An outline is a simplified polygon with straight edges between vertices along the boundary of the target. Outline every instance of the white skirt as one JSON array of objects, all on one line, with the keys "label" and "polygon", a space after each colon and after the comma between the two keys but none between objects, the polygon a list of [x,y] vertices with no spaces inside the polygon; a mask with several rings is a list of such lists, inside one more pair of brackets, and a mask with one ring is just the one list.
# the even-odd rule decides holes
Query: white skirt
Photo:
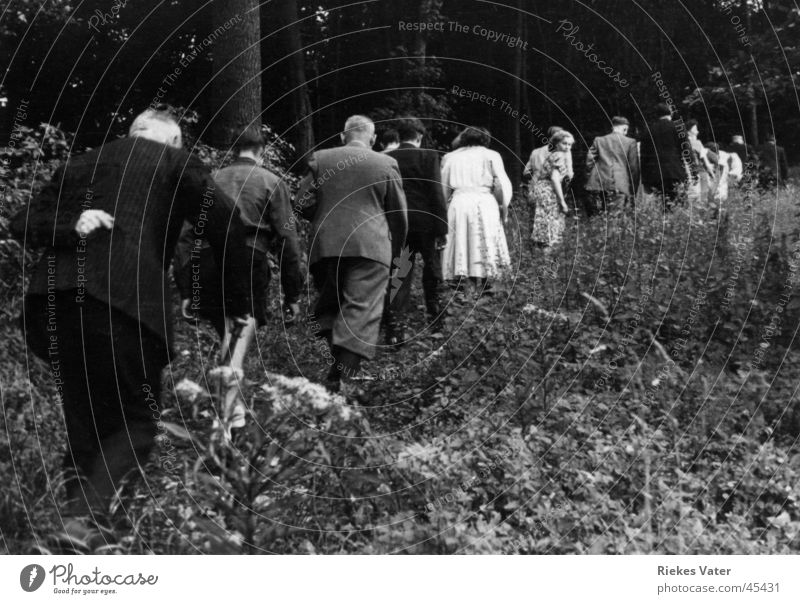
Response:
[{"label": "white skirt", "polygon": [[467,191],[463,192],[456,190],[451,199],[448,211],[449,229],[446,246],[443,253],[443,277],[447,280],[464,276],[482,278],[494,278],[510,266],[510,256],[497,202],[494,196],[488,192]]}]

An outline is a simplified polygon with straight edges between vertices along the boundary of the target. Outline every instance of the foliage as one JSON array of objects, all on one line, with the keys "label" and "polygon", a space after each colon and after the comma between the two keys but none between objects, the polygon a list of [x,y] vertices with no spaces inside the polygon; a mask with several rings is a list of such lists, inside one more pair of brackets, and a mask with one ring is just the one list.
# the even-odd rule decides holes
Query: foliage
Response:
[{"label": "foliage", "polygon": [[[220,411],[205,373],[216,352],[216,338],[208,326],[178,325],[176,339],[179,356],[166,376],[161,448],[171,459],[153,458],[130,505],[116,511],[125,536],[116,551],[132,553],[785,553],[797,551],[800,525],[798,458],[797,330],[800,325],[795,187],[761,194],[736,192],[723,208],[685,206],[665,215],[653,200],[641,200],[634,210],[572,221],[563,245],[547,253],[527,248],[528,214],[520,203],[508,233],[517,268],[495,283],[495,296],[476,298],[471,290],[448,293],[445,337],[424,330],[424,305],[414,308],[407,321],[419,333],[397,354],[381,353],[346,400],[316,386],[327,366],[307,323],[284,329],[277,295],[272,297],[270,323],[260,331],[241,391],[252,413],[248,426],[230,441],[213,425]],[[0,476],[8,487],[0,498],[0,546],[13,553],[28,551],[59,524],[59,468],[64,436],[54,389],[41,362],[25,356],[21,333],[7,320],[1,331],[7,346],[0,350],[3,412],[0,418]],[[68,148],[64,137],[51,132],[46,151],[31,148],[3,173],[7,198],[22,204],[34,182],[34,166],[47,167]],[[196,145],[211,164],[222,160],[218,152]],[[19,282],[7,295],[18,304]]]}]

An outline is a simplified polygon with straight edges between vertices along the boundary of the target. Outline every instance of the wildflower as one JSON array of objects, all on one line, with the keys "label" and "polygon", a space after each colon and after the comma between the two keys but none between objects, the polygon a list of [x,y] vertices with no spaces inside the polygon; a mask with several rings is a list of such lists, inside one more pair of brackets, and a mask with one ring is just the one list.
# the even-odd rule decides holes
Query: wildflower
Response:
[{"label": "wildflower", "polygon": [[208,392],[201,386],[195,382],[185,378],[175,385],[175,394],[181,402],[192,404],[196,402],[200,398],[208,396]]}]

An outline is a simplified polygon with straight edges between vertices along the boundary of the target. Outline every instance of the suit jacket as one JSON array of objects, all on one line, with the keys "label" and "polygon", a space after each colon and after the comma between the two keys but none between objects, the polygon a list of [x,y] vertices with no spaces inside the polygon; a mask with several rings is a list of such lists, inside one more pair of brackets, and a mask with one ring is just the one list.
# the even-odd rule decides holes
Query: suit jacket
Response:
[{"label": "suit jacket", "polygon": [[[172,307],[167,272],[184,219],[196,223],[196,231],[208,238],[218,255],[240,306],[231,309],[232,314],[242,314],[250,310],[249,258],[244,245],[245,233],[232,199],[216,190],[209,171],[199,159],[182,150],[141,138],[124,138],[72,158],[56,172],[50,183],[11,222],[11,232],[33,246],[47,246],[30,282],[28,295],[47,295],[53,290],[75,290],[78,303],[85,295],[103,301],[139,322],[166,342],[171,342]],[[81,239],[74,230],[80,214],[87,209],[104,210],[114,217],[113,230],[101,228]]]},{"label": "suit jacket", "polygon": [[287,301],[293,303],[298,299],[303,282],[295,222],[292,218],[291,196],[286,182],[275,174],[257,165],[254,160],[247,158],[238,158],[229,166],[214,173],[214,179],[218,187],[235,201],[248,234],[246,243],[263,254],[273,249],[280,260],[282,285]]},{"label": "suit jacket", "polygon": [[635,194],[639,180],[639,161],[637,143],[633,138],[613,133],[595,138],[587,156],[587,182],[585,188],[590,191],[616,192],[631,195]]},{"label": "suit jacket", "polygon": [[649,130],[645,132],[641,142],[641,174],[643,184],[654,187],[661,187],[662,182],[679,182],[688,180],[688,167],[682,153],[682,143],[686,142],[686,159],[690,158],[691,151],[685,130],[679,133],[677,126],[669,119],[660,119],[650,125]]},{"label": "suit jacket", "polygon": [[773,143],[766,143],[758,147],[758,155],[760,160],[761,168],[769,171],[784,182],[788,176],[788,164],[786,154],[784,148]]},{"label": "suit jacket", "polygon": [[309,160],[308,172],[301,182],[297,197],[296,206],[301,215],[312,222],[310,241],[309,263],[313,264],[325,258],[358,257],[369,259],[391,267],[393,256],[398,256],[407,235],[407,205],[397,161],[387,154],[378,153],[355,141],[347,145],[315,152]]},{"label": "suit jacket", "polygon": [[758,155],[755,149],[751,145],[747,145],[743,143],[731,143],[726,150],[732,153],[736,153],[744,164],[749,162],[756,163],[758,160]]},{"label": "suit jacket", "polygon": [[448,231],[447,207],[441,184],[441,172],[439,155],[436,151],[418,148],[408,143],[401,143],[399,148],[388,152],[388,155],[395,159],[399,167],[408,208],[408,232],[436,237],[446,235]]}]

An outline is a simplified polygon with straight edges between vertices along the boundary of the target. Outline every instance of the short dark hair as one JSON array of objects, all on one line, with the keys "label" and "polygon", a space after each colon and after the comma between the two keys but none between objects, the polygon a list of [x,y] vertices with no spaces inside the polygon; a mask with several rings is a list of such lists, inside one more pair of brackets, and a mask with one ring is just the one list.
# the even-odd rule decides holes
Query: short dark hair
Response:
[{"label": "short dark hair", "polygon": [[240,135],[234,143],[233,147],[236,152],[247,150],[257,151],[265,147],[265,140],[260,130],[261,129],[254,125],[250,125],[244,129]]},{"label": "short dark hair", "polygon": [[627,118],[620,116],[614,116],[611,121],[613,127],[614,126],[623,126],[621,125],[629,126],[630,124],[629,120]]},{"label": "short dark hair", "polygon": [[658,103],[655,107],[656,117],[672,116],[672,112],[671,108],[665,103]]},{"label": "short dark hair", "polygon": [[766,136],[765,140],[768,142],[773,142],[777,139],[776,138],[774,133],[768,133]]},{"label": "short dark hair", "polygon": [[686,123],[686,129],[687,131],[691,130],[694,126],[698,126],[699,129],[699,124],[698,120],[694,119],[689,119]]},{"label": "short dark hair", "polygon": [[491,143],[491,135],[489,130],[485,128],[468,126],[459,136],[460,138],[460,146],[466,147],[469,146],[481,146],[488,147]]},{"label": "short dark hair", "polygon": [[399,135],[399,140],[402,142],[414,140],[419,135],[425,135],[426,130],[421,120],[415,117],[405,117],[397,120],[397,132]]},{"label": "short dark hair", "polygon": [[711,142],[706,144],[706,147],[710,150],[716,153],[719,151],[719,144],[716,142]]},{"label": "short dark hair", "polygon": [[399,143],[400,141],[398,131],[393,128],[388,128],[383,130],[380,136],[380,141],[381,145],[385,147],[393,143]]}]

